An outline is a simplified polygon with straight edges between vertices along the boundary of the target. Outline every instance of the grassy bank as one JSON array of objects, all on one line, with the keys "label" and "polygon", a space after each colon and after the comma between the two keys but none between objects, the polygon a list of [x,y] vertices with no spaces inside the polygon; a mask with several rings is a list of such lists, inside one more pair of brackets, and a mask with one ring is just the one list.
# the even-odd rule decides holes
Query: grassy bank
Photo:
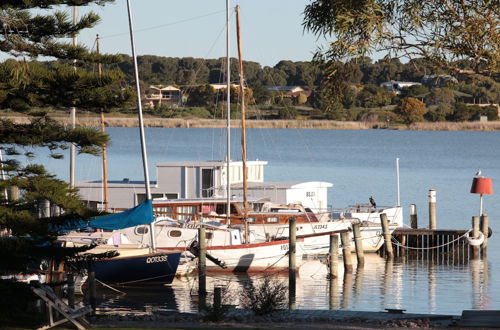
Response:
[{"label": "grassy bank", "polygon": [[[247,120],[247,128],[290,129],[343,129],[347,130],[352,129],[372,129],[387,128],[387,123],[383,122],[365,122],[343,121],[321,120]],[[409,126],[398,124],[392,124],[388,127],[391,129],[403,130],[407,129],[414,130],[435,130],[458,131],[496,131],[500,130],[500,121],[493,122],[423,122],[415,123]],[[226,121],[219,119],[179,118],[165,118],[151,117],[145,116],[144,121],[146,127],[213,128],[221,128],[226,127]],[[115,127],[135,127],[139,124],[137,117],[121,115],[120,116],[112,115],[105,118],[106,126]],[[92,114],[82,114],[77,117],[77,126],[96,127],[100,125],[99,116]],[[4,113],[0,116],[4,119],[10,119],[17,123],[26,123],[30,120],[29,116],[10,113]],[[70,120],[69,115],[65,115],[58,113],[54,113],[51,117],[66,125],[70,125]],[[231,120],[232,127],[240,127],[240,120]]]}]

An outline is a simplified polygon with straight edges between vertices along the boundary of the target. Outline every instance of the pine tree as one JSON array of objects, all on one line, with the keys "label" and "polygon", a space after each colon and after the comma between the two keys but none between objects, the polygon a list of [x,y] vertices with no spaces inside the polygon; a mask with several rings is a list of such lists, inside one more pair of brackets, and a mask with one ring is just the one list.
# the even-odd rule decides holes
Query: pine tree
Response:
[{"label": "pine tree", "polygon": [[[114,0],[3,0],[0,5],[0,50],[15,57],[0,64],[0,108],[9,108],[14,111],[27,111],[33,108],[71,106],[100,111],[123,105],[133,94],[121,86],[122,74],[117,71],[111,71],[100,76],[87,69],[92,63],[115,63],[121,58],[111,55],[98,55],[81,46],[76,46],[60,40],[77,34],[81,29],[93,27],[100,19],[92,12],[82,16],[74,25],[64,10],[70,6],[103,5]],[[81,201],[76,190],[46,171],[42,165],[23,165],[19,160],[23,157],[34,158],[34,147],[48,148],[52,157],[62,158],[61,152],[72,142],[80,153],[99,154],[100,146],[108,141],[108,137],[93,129],[80,128],[68,129],[51,119],[43,112],[31,113],[33,120],[26,124],[17,124],[7,120],[0,120],[0,147],[6,156],[1,163],[3,174],[0,185],[0,275],[5,275],[29,272],[47,262],[56,263],[75,261],[80,254],[90,248],[64,248],[57,241],[58,233],[51,229],[55,225],[83,219],[94,216],[95,212],[88,210]],[[31,298],[27,285],[0,279],[0,295],[5,298],[0,300],[0,325],[8,324],[10,317],[14,316],[16,320],[26,321],[31,313],[27,307]],[[57,63],[36,62],[40,56],[60,59]],[[61,211],[45,213],[48,206]],[[72,65],[73,59],[77,64],[76,70]]]}]

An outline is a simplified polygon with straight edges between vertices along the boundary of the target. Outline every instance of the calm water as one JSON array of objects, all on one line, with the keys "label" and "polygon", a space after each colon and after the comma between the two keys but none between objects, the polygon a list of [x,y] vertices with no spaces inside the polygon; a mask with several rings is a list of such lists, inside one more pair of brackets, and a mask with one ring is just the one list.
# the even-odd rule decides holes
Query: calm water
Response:
[{"label": "calm water", "polygon": [[[485,176],[493,178],[494,187],[500,175],[500,154],[497,150],[500,139],[500,132],[447,132],[372,130],[354,131],[250,129],[247,133],[249,160],[259,159],[268,161],[265,174],[265,181],[328,181],[335,185],[329,193],[329,204],[338,207],[367,202],[371,194],[379,205],[393,205],[397,200],[396,191],[395,159],[400,158],[401,203],[405,209],[405,222],[408,223],[408,204],[416,204],[419,214],[419,226],[427,226],[427,195],[429,188],[437,191],[438,228],[469,229],[472,216],[479,214],[479,197],[469,193],[473,174],[480,168]],[[489,241],[488,262],[477,261],[462,265],[416,262],[387,264],[378,256],[371,256],[362,272],[342,277],[331,288],[326,280],[324,265],[316,260],[306,261],[301,270],[298,291],[298,308],[324,309],[329,307],[360,310],[382,310],[386,308],[403,308],[411,312],[442,313],[460,314],[464,308],[500,309],[500,243],[495,234],[500,231],[500,195],[485,196],[484,210],[489,216],[494,235]],[[146,130],[151,178],[155,179],[156,172],[153,165],[158,162],[221,159],[225,153],[225,133],[223,129],[183,129],[151,128]],[[121,298],[108,292],[103,296],[104,308],[122,308],[146,312],[152,309],[177,309],[189,312],[197,308],[190,295],[192,288],[196,293],[196,285],[191,281],[176,280],[171,286],[160,292],[156,290],[138,295],[134,291]],[[108,164],[110,179],[143,179],[137,128],[108,128],[113,143],[108,149]],[[99,179],[101,170],[100,160],[94,157],[79,156],[76,174],[78,181]],[[232,294],[236,297],[240,284],[249,278],[232,276],[211,278],[219,284],[230,283]],[[64,179],[68,179],[68,162],[47,160],[49,169]],[[232,159],[241,159],[238,129],[232,132]],[[330,289],[334,294],[334,300],[329,298]]]}]

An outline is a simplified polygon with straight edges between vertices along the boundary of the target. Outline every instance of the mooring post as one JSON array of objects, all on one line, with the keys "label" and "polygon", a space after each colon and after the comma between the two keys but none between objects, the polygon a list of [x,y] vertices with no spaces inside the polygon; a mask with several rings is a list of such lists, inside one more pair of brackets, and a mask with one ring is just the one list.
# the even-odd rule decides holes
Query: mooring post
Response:
[{"label": "mooring post", "polygon": [[206,308],[206,293],[207,295],[206,288],[206,237],[205,228],[199,228],[198,231],[199,250],[198,263],[198,278],[199,282],[198,286],[199,286],[198,290],[199,302],[199,310],[202,310]]},{"label": "mooring post", "polygon": [[68,306],[73,309],[75,308],[75,289],[74,276],[73,274],[68,272],[66,276],[67,282],[67,290]]},{"label": "mooring post", "polygon": [[352,225],[354,238],[355,248],[357,259],[357,267],[363,267],[364,265],[364,253],[362,240],[360,230],[360,224],[358,223],[353,223]]},{"label": "mooring post", "polygon": [[220,287],[215,287],[214,290],[214,294],[213,309],[217,316],[220,311],[221,311],[222,303],[222,288]]},{"label": "mooring post", "polygon": [[342,250],[343,254],[344,270],[345,273],[352,273],[353,271],[353,267],[351,258],[350,237],[348,232],[342,232],[341,235]]},{"label": "mooring post", "polygon": [[410,211],[410,224],[412,229],[417,229],[418,227],[418,221],[416,204],[411,204],[409,209]]},{"label": "mooring post", "polygon": [[430,189],[429,192],[428,196],[429,206],[429,229],[433,230],[437,228],[436,225],[436,192],[434,189]]},{"label": "mooring post", "polygon": [[90,267],[88,275],[89,291],[89,301],[94,314],[95,313],[96,307],[96,286],[95,271],[91,268]]},{"label": "mooring post", "polygon": [[337,234],[332,234],[330,235],[329,256],[329,277],[330,279],[337,278],[338,276],[338,255],[339,239]]},{"label": "mooring post", "polygon": [[487,243],[489,232],[489,219],[488,215],[482,213],[481,218],[481,230],[483,234],[484,238],[484,240],[482,244],[481,245],[481,258],[486,259],[487,257]]},{"label": "mooring post", "polygon": [[391,238],[391,235],[389,227],[387,215],[383,212],[380,216],[383,233],[384,238],[385,248],[386,254],[388,258],[393,258],[393,250]]},{"label": "mooring post", "polygon": [[[479,236],[480,227],[479,218],[478,216],[473,216],[472,219],[472,235],[474,239],[477,239]],[[472,259],[477,259],[479,258],[479,254],[480,246],[478,245],[473,245],[472,248]]]},{"label": "mooring post", "polygon": [[289,309],[296,309],[296,220],[294,216],[289,219]]}]

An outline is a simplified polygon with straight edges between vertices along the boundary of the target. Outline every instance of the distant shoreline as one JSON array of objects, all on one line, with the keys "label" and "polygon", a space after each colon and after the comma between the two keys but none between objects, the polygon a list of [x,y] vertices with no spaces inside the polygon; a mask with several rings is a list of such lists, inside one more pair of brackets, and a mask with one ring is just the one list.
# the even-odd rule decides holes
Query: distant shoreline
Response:
[{"label": "distant shoreline", "polygon": [[[418,122],[408,126],[401,124],[389,125],[385,122],[364,122],[344,121],[322,120],[246,120],[247,128],[282,129],[326,129],[349,130],[380,129],[409,130],[423,130],[464,131],[500,131],[500,121],[490,122]],[[144,123],[146,127],[183,128],[222,128],[226,127],[226,120],[216,119],[186,118],[161,118],[144,116]],[[105,117],[105,123],[107,127],[138,127],[138,117],[115,116]],[[77,125],[85,127],[96,127],[100,126],[100,121],[98,115],[82,115],[77,117]],[[30,116],[7,113],[2,113],[1,118],[8,119],[20,124],[29,122]],[[51,115],[52,118],[66,125],[70,125],[70,121],[69,116]],[[231,120],[231,126],[236,128],[240,126],[240,120]]]}]

